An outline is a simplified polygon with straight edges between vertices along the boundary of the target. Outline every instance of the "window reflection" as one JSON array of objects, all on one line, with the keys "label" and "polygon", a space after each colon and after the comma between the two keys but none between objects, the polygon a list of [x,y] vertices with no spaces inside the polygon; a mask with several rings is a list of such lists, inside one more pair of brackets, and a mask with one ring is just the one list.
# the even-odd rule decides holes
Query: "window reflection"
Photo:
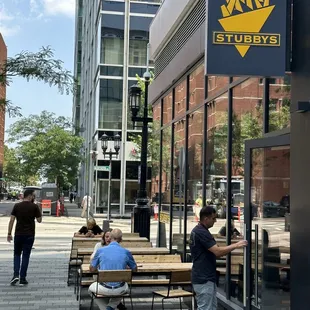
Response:
[{"label": "window reflection", "polygon": [[[207,160],[206,164],[207,174],[206,195],[207,203],[214,206],[217,212],[218,219],[214,226],[209,230],[216,238],[221,228],[226,226],[226,200],[227,190],[226,165],[227,157],[228,111],[228,93],[226,93],[216,99],[208,105],[207,114]],[[226,263],[225,258],[218,261],[217,269],[219,273],[219,289],[225,290],[225,278],[226,270],[225,265]],[[216,239],[218,244],[221,246],[226,245],[226,239],[220,240]]]},{"label": "window reflection", "polygon": [[159,200],[159,190],[160,168],[160,151],[161,147],[160,142],[160,122],[161,110],[161,106],[160,102],[157,102],[154,107],[153,110],[153,127],[151,135],[152,143],[152,148],[150,151],[152,154],[152,190],[151,188],[152,195],[152,199],[154,203],[158,204]]},{"label": "window reflection", "polygon": [[175,102],[174,106],[175,110],[175,114],[174,117],[179,117],[177,116],[185,115],[186,107],[186,79],[176,86],[175,91]]},{"label": "window reflection", "polygon": [[183,222],[184,216],[183,212],[185,204],[184,196],[185,190],[185,168],[186,170],[185,161],[185,119],[182,119],[174,124],[174,146],[173,169],[173,198],[172,205],[173,209],[172,238],[172,247],[173,251],[179,254],[183,255],[184,251],[184,244],[183,240],[184,232],[184,224]]},{"label": "window reflection", "polygon": [[[257,244],[257,249],[253,246],[252,251],[253,262],[251,270],[252,290],[252,297],[253,303],[262,308],[267,310],[276,309],[290,309],[290,231],[289,225],[290,217],[290,146],[277,146],[279,147],[263,148],[253,150],[251,159],[252,163],[251,176],[251,202],[253,219],[252,224],[252,244]],[[258,263],[256,270],[254,263],[256,259]]]},{"label": "window reflection", "polygon": [[117,15],[103,14],[101,19],[102,23],[101,46],[101,54],[100,59],[101,63],[108,64],[123,65],[124,49],[124,15]]},{"label": "window reflection", "polygon": [[129,51],[129,65],[139,66],[143,66],[147,65],[147,47],[149,35],[149,28],[152,18],[144,17],[130,16],[130,28]]},{"label": "window reflection", "polygon": [[290,99],[291,91],[290,80],[290,76],[288,75],[283,78],[274,78],[270,86],[269,111],[270,115],[269,116],[269,130],[270,132],[286,128],[290,126],[290,104],[291,100]]},{"label": "window reflection", "polygon": [[[170,210],[170,206],[171,198],[170,200],[171,184],[170,182],[171,178],[171,141],[172,137],[171,132],[171,127],[163,129],[162,155],[162,170],[161,183],[162,181],[161,190],[161,211],[160,209],[161,214],[165,216],[165,218],[169,219]],[[170,226],[169,222],[165,221],[166,237],[167,242],[166,243],[169,248],[169,238]]]},{"label": "window reflection", "polygon": [[122,92],[123,80],[114,80],[100,79],[100,90],[99,113],[99,117],[98,124],[99,128],[104,129],[121,129],[122,123]]},{"label": "window reflection", "polygon": [[164,125],[172,120],[172,93],[171,91],[168,95],[163,98],[163,125]]},{"label": "window reflection", "polygon": [[199,204],[197,206],[195,202],[199,203],[199,199],[201,200],[202,194],[202,172],[203,140],[203,128],[204,112],[204,108],[202,108],[190,115],[189,119],[188,138],[188,175],[187,186],[188,190],[187,213],[187,239],[189,239],[189,236],[192,230],[197,224],[199,216],[200,208]]},{"label": "window reflection", "polygon": [[201,64],[194,72],[190,74],[189,81],[189,89],[190,87],[189,94],[190,94],[189,101],[189,109],[197,105],[201,104],[204,100],[204,64]]}]

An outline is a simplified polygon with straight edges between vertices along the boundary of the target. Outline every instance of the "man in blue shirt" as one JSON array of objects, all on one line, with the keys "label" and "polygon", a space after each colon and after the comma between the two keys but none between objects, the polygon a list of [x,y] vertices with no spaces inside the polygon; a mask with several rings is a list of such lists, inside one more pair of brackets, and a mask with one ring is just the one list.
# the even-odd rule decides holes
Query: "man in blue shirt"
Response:
[{"label": "man in blue shirt", "polygon": [[[108,246],[98,249],[90,265],[90,271],[103,270],[124,270],[128,267],[136,272],[137,266],[131,253],[126,249],[121,247],[120,243],[122,240],[122,231],[119,229],[113,229],[110,235],[111,242]],[[124,283],[116,282],[110,282],[106,283],[99,283],[98,288],[98,294],[109,296],[118,296],[124,294],[128,291],[128,284],[123,282]],[[121,298],[117,297],[115,298],[110,298],[107,304],[105,302],[106,310],[114,310],[121,301]],[[97,281],[89,286],[89,291],[95,293],[97,292]]]}]

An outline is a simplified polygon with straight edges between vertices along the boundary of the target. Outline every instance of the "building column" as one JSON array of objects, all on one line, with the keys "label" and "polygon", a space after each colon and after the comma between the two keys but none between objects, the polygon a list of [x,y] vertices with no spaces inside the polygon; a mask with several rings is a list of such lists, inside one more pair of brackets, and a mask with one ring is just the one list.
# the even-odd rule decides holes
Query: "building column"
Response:
[{"label": "building column", "polygon": [[291,178],[291,194],[290,199],[291,223],[291,309],[305,310],[309,309],[309,299],[308,294],[310,290],[310,251],[309,247],[310,241],[310,227],[309,223],[310,215],[310,198],[309,194],[310,176],[310,112],[300,113],[296,110],[298,101],[310,101],[310,46],[309,42],[310,34],[310,0],[294,0],[293,33],[293,54],[291,92]]},{"label": "building column", "polygon": [[123,96],[122,119],[122,129],[121,140],[122,140],[120,157],[121,163],[121,168],[120,189],[120,216],[123,216],[125,213],[125,201],[126,179],[126,152],[127,130],[127,124],[128,102],[128,74],[129,52],[129,41],[130,19],[130,2],[125,0],[125,14],[124,19],[125,17],[124,30],[124,52],[123,75]]}]

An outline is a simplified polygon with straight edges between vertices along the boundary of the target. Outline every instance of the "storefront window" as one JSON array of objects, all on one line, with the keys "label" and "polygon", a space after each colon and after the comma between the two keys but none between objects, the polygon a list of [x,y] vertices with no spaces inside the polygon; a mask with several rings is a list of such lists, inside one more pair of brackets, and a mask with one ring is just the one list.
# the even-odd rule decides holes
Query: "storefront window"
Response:
[{"label": "storefront window", "polygon": [[167,124],[168,123],[172,120],[172,93],[171,91],[168,95],[163,98],[163,125]]},{"label": "storefront window", "polygon": [[175,113],[174,118],[181,116],[184,116],[186,111],[186,80],[185,78],[175,89],[175,101],[174,105],[175,109]]},{"label": "storefront window", "polygon": [[161,114],[161,105],[159,100],[158,102],[154,104],[153,113],[153,120],[157,122],[160,122]]},{"label": "storefront window", "polygon": [[[233,88],[233,108],[232,159],[232,168],[231,191],[232,199],[231,203],[232,223],[231,241],[233,242],[244,235],[244,227],[243,223],[244,217],[244,178],[245,156],[245,140],[256,139],[262,137],[263,129],[263,109],[262,105],[263,91],[263,84],[260,84],[258,78],[251,78]],[[243,276],[238,264],[242,262],[242,251],[233,251],[231,258],[231,278],[235,280]],[[236,286],[234,281],[231,281],[231,290],[232,298],[236,298],[240,304],[240,298],[243,287],[242,281]]]},{"label": "storefront window", "polygon": [[197,105],[201,104],[204,100],[204,64],[201,64],[194,72],[190,74],[189,81],[189,93],[190,95],[189,100],[189,109],[196,106]]},{"label": "storefront window", "polygon": [[290,126],[290,113],[291,93],[290,76],[288,75],[283,78],[270,79],[270,87],[269,110],[269,130],[270,132],[286,128]]},{"label": "storefront window", "polygon": [[253,294],[251,298],[251,304],[254,304],[257,308],[266,309],[290,309],[290,148],[288,145],[268,148],[258,148],[252,150],[251,167],[250,201],[252,214],[252,255],[253,260],[251,268],[251,287]]},{"label": "storefront window", "polygon": [[166,234],[166,244],[161,244],[161,246],[165,246],[165,245],[169,247],[170,221],[170,202],[171,204],[170,194],[172,189],[170,181],[171,179],[171,141],[172,137],[171,132],[171,126],[163,130],[162,135],[163,133],[162,152],[162,162],[161,191],[160,196],[161,194],[161,202],[160,211],[161,215],[160,219],[163,224],[164,222]]},{"label": "storefront window", "polygon": [[263,95],[263,85],[259,83],[259,78],[251,78],[233,88],[233,126],[232,165],[232,176],[237,179],[243,179],[244,173],[245,153],[245,140],[256,139],[262,137],[263,131],[263,109],[262,105]]},{"label": "storefront window", "polygon": [[[187,215],[187,239],[192,230],[196,225],[199,217],[199,213],[201,209],[201,205],[200,200],[202,196],[202,169],[203,161],[202,163],[203,149],[203,131],[204,111],[203,107],[189,116],[188,140],[188,175],[187,186],[188,192]],[[196,201],[200,203],[197,207],[195,204]]]},{"label": "storefront window", "polygon": [[184,244],[183,240],[184,236],[184,219],[185,197],[185,171],[186,167],[185,162],[185,119],[183,119],[174,124],[174,146],[173,169],[173,194],[172,211],[173,215],[172,222],[172,248],[173,252],[183,255],[184,251]]},{"label": "storefront window", "polygon": [[[226,221],[225,217],[226,211],[227,179],[226,177],[227,171],[226,167],[227,163],[227,150],[228,118],[228,93],[226,93],[209,103],[207,111],[207,160],[206,164],[207,174],[206,195],[207,203],[213,205],[217,212],[218,219],[214,226],[210,230],[213,236],[217,238],[220,230],[223,226],[226,226]],[[225,278],[226,270],[220,269],[219,289],[225,289]],[[226,245],[226,241],[224,238],[221,240],[216,239],[219,245]],[[225,266],[225,259],[221,264]]]},{"label": "storefront window", "polygon": [[154,203],[158,204],[159,193],[160,165],[160,151],[161,147],[160,138],[160,124],[161,110],[161,106],[160,102],[157,102],[154,107],[153,110],[153,126],[151,135],[152,143],[152,149],[150,150],[152,157],[152,184],[151,193],[152,199]]},{"label": "storefront window", "polygon": [[216,76],[208,76],[208,97],[215,95],[218,92],[224,87],[226,87],[229,83],[229,79],[228,77]]}]

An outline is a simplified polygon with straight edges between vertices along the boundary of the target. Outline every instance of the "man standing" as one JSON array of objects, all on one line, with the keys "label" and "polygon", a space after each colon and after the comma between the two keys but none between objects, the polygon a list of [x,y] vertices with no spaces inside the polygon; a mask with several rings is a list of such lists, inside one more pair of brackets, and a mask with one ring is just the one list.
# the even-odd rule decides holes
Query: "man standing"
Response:
[{"label": "man standing", "polygon": [[228,246],[223,247],[219,247],[213,237],[209,230],[213,226],[216,221],[216,210],[209,206],[201,208],[200,215],[200,222],[192,231],[190,237],[190,248],[193,262],[192,273],[192,278],[193,288],[196,294],[198,310],[217,310],[216,284],[216,258],[226,255],[235,249],[247,246],[247,241],[243,240]]},{"label": "man standing", "polygon": [[[98,267],[98,270],[124,270],[128,267],[134,271],[136,271],[137,267],[135,261],[130,252],[126,249],[121,247],[119,243],[122,241],[122,231],[119,229],[113,229],[110,234],[111,243],[108,246],[98,249],[93,259],[90,264],[90,270],[95,271]],[[98,293],[107,296],[118,296],[127,293],[128,289],[128,283],[111,282],[113,283],[98,283]],[[105,303],[106,310],[114,310],[121,303],[121,298],[118,297],[114,298],[110,298],[108,304]],[[96,293],[97,287],[97,281],[88,288],[90,292]]]},{"label": "man standing", "polygon": [[[15,230],[14,245],[14,274],[10,284],[15,285],[19,281],[21,285],[27,285],[28,283],[26,279],[27,271],[32,247],[34,242],[35,236],[35,217],[38,223],[42,223],[42,217],[41,212],[38,206],[34,202],[35,197],[34,190],[25,190],[24,195],[23,201],[14,205],[8,227],[8,232],[7,241],[10,242],[12,241],[12,230],[16,218],[17,221]],[[21,253],[22,255],[22,264],[21,261]]]},{"label": "man standing", "polygon": [[[85,195],[82,201],[81,206],[82,206],[82,210],[81,217],[84,218],[87,211],[88,213],[88,210],[91,210],[92,198],[90,196],[86,195]],[[92,212],[89,212],[89,214],[92,214]]]}]

